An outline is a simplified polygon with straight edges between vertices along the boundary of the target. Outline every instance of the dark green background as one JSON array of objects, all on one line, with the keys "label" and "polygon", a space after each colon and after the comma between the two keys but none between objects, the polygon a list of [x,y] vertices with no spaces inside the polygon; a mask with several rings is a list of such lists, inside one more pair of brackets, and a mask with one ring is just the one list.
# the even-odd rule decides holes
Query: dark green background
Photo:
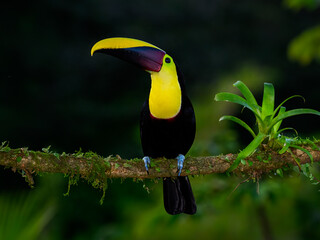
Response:
[{"label": "dark green background", "polygon": [[[48,0],[43,1],[4,2],[0,16],[1,31],[0,46],[0,141],[9,141],[11,148],[24,147],[38,151],[50,145],[52,150],[59,152],[73,152],[81,147],[84,151],[91,150],[103,156],[118,154],[125,158],[142,157],[139,135],[139,115],[142,104],[147,97],[150,85],[148,74],[126,63],[112,57],[98,54],[90,58],[90,50],[94,43],[104,38],[117,36],[137,38],[154,44],[167,51],[181,68],[185,76],[188,92],[195,108],[198,129],[194,145],[189,154],[194,155],[216,155],[222,153],[237,152],[251,141],[250,134],[231,123],[217,121],[223,114],[233,114],[254,125],[253,117],[249,112],[231,104],[214,102],[214,94],[223,91],[234,91],[232,84],[238,80],[245,82],[261,101],[263,82],[272,82],[275,87],[277,104],[291,95],[300,94],[306,98],[306,103],[297,98],[286,104],[287,108],[307,107],[319,110],[319,94],[320,64],[314,61],[307,66],[288,60],[287,51],[289,42],[303,31],[319,23],[320,9],[295,11],[286,7],[282,1],[231,1],[227,0],[169,1],[96,1],[76,1]],[[67,191],[68,179],[58,175],[45,175],[36,178],[35,189],[30,189],[21,177],[8,169],[0,169],[0,208],[9,210],[25,206],[24,210],[17,210],[17,219],[25,214],[24,224],[17,228],[14,214],[3,215],[2,221],[8,223],[6,230],[14,235],[0,232],[7,239],[17,239],[14,234],[22,231],[38,212],[41,217],[52,207],[52,213],[43,224],[34,224],[40,232],[34,239],[165,239],[262,239],[270,236],[276,239],[314,239],[320,237],[319,187],[311,185],[306,178],[287,172],[285,180],[276,176],[260,181],[261,195],[256,195],[256,183],[243,184],[229,199],[229,194],[242,179],[230,178],[223,176],[204,176],[191,179],[198,206],[198,213],[194,216],[170,216],[165,213],[162,204],[162,186],[153,182],[135,183],[130,180],[110,182],[103,206],[98,205],[102,193],[82,182],[72,188],[69,198],[62,195]],[[293,127],[304,137],[320,136],[319,118],[305,115],[286,120],[282,126]],[[150,188],[150,194],[145,190]]]}]

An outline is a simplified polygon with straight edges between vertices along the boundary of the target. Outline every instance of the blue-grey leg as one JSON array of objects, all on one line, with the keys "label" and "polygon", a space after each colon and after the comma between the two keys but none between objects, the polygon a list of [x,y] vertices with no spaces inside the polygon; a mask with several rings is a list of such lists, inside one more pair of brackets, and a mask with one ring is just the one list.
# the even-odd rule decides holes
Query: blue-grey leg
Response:
[{"label": "blue-grey leg", "polygon": [[143,159],[147,173],[149,174],[149,168],[147,167],[151,167],[151,164],[150,157],[146,156],[144,157],[143,158]]},{"label": "blue-grey leg", "polygon": [[180,154],[176,157],[177,161],[177,168],[178,176],[180,176],[183,166],[184,160],[185,160],[185,156],[181,154]]}]

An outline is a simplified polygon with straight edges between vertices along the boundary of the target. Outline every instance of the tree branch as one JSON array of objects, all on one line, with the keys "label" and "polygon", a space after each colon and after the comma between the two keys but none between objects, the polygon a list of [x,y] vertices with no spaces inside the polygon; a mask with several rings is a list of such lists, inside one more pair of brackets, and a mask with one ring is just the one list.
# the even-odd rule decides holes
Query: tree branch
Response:
[{"label": "tree branch", "polygon": [[[177,163],[175,159],[168,159],[160,158],[151,160],[152,165],[149,171],[149,176],[146,172],[142,159],[134,159],[130,160],[122,159],[118,156],[104,158],[92,152],[71,154],[59,154],[50,152],[31,151],[24,148],[18,149],[12,149],[5,147],[0,152],[0,164],[6,168],[10,168],[15,171],[22,171],[25,175],[28,181],[32,183],[32,174],[37,173],[62,173],[71,176],[78,176],[92,182],[97,181],[103,182],[109,178],[135,178],[139,179],[167,177],[177,176]],[[241,164],[232,173],[250,176],[259,176],[287,166],[297,165],[295,158],[300,160],[300,165],[310,162],[310,158],[305,152],[295,148],[290,149],[294,155],[288,152],[283,154],[279,154],[266,146],[262,145],[260,150],[249,157],[245,159],[247,163],[245,165]],[[236,158],[238,154],[228,154],[227,155],[200,157],[187,157],[181,174],[182,176],[191,175],[201,175],[217,173],[225,173]],[[303,146],[313,157],[314,162],[320,162],[320,150],[315,150],[309,146]]]}]

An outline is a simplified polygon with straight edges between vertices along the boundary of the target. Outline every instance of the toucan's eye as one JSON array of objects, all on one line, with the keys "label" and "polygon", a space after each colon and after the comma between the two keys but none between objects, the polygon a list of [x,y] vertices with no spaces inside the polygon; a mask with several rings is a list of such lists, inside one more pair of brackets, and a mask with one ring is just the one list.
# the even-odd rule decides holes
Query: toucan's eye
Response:
[{"label": "toucan's eye", "polygon": [[170,63],[171,61],[172,60],[168,57],[166,57],[165,60],[166,63]]}]

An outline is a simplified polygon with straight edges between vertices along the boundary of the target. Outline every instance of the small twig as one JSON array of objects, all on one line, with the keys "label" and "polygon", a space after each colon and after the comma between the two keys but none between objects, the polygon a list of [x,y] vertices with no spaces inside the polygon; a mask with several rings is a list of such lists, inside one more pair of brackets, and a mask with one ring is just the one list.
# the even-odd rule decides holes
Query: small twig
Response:
[{"label": "small twig", "polygon": [[240,185],[248,181],[251,177],[250,175],[248,178],[239,183],[238,184],[229,195],[227,198],[228,199],[230,199],[231,195],[235,192]]},{"label": "small twig", "polygon": [[291,149],[286,150],[289,152],[295,161],[297,166],[298,166],[300,172],[302,172],[301,165],[299,161],[301,160],[297,157],[295,156],[297,155],[293,154],[293,151],[292,153]]},{"label": "small twig", "polygon": [[34,180],[32,174],[35,172],[33,171],[34,172],[29,172],[29,170],[25,169],[23,171],[25,174],[26,181],[28,182],[30,187],[33,187],[34,183]]},{"label": "small twig", "polygon": [[320,183],[320,180],[312,174],[313,178],[317,181],[316,182]]},{"label": "small twig", "polygon": [[256,172],[255,173],[254,171],[253,176],[256,181],[256,191],[257,195],[260,195],[260,188],[259,179],[260,181],[261,174],[260,174]]},{"label": "small twig", "polygon": [[256,189],[257,195],[260,195],[260,189],[259,182],[259,178],[257,178],[256,181],[257,181],[256,185]]}]

